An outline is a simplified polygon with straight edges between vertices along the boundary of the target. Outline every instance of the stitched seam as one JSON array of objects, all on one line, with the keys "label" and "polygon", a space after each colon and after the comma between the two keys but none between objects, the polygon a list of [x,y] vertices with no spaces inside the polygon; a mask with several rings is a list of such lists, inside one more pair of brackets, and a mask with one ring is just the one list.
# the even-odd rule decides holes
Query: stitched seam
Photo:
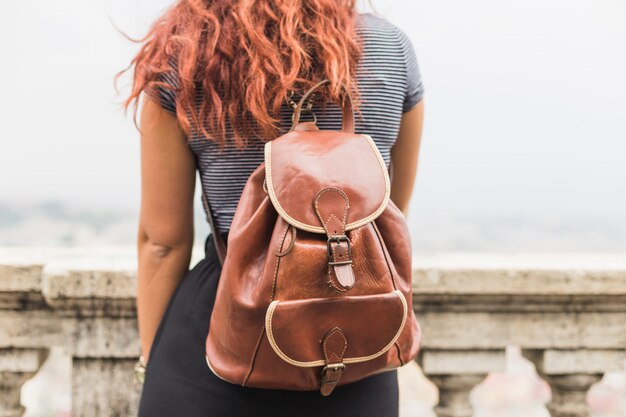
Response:
[{"label": "stitched seam", "polygon": [[265,327],[263,327],[261,331],[260,335],[258,339],[254,350],[252,355],[248,371],[246,374],[242,383],[242,386],[245,386],[252,372],[254,364],[263,335],[265,331]]},{"label": "stitched seam", "polygon": [[398,290],[392,291],[398,296],[402,304],[403,308],[403,318],[396,334],[388,344],[382,349],[378,352],[374,354],[365,357],[351,358],[344,359],[343,363],[354,363],[367,361],[375,358],[380,356],[392,347],[396,342],[403,330],[406,322],[408,310],[408,306],[403,294]]},{"label": "stitched seam", "polygon": [[323,228],[323,229],[327,235],[331,235],[326,224],[327,220],[325,223],[320,213],[318,204],[319,196],[324,193],[323,192],[323,191],[317,194],[314,199],[314,208],[316,213],[322,224]]},{"label": "stitched seam", "polygon": [[[276,255],[276,261],[275,265],[274,274],[270,298],[270,302],[274,300],[275,294],[275,290],[277,279],[279,265],[281,258],[282,257],[277,254]],[[279,253],[282,249],[287,233],[289,229],[289,225],[287,223],[287,226],[283,235],[279,248]]]},{"label": "stitched seam", "polygon": [[[284,245],[284,241],[287,235],[290,226],[288,223],[283,234],[279,248],[276,255],[276,261],[271,291],[270,302],[272,301],[275,295],[275,287],[277,279],[278,269],[280,261],[281,256],[279,254],[282,249]],[[263,326],[255,347],[252,354],[248,371],[245,376],[241,386],[243,386],[246,384],[252,372],[254,364],[255,359],[257,355],[261,340],[265,331],[265,327]]]},{"label": "stitched seam", "polygon": [[[333,217],[340,223],[343,229],[341,233],[345,234],[346,222],[350,206],[349,200],[346,194],[342,190],[335,187],[330,187],[322,190],[317,194],[313,202],[315,211],[326,232],[327,236],[334,235],[330,233],[327,225],[330,219]],[[330,213],[330,214],[325,222],[319,209],[319,198],[325,193],[331,191],[338,192],[345,202],[343,213],[343,220],[339,219],[334,213]],[[340,283],[335,268],[329,265],[328,270],[328,279],[327,283],[334,289],[339,292],[345,292],[349,289],[335,285],[333,277]],[[333,261],[337,261],[337,259],[335,247],[331,246]]]},{"label": "stitched seam", "polygon": [[401,350],[397,342],[397,341],[394,343],[397,350],[398,359],[399,359],[401,365],[402,367],[405,363],[402,358],[401,355]]},{"label": "stitched seam", "polygon": [[384,257],[389,271],[391,276],[393,288],[397,290],[397,285],[396,278],[391,267],[391,263],[389,258],[387,249],[383,242],[382,237],[378,228],[375,221],[372,221],[371,223],[376,235]]},{"label": "stitched seam", "polygon": [[276,307],[279,301],[275,300],[270,305],[266,313],[265,327],[270,345],[276,354],[282,359],[288,363],[296,366],[303,367],[313,367],[317,366],[326,365],[324,360],[305,362],[293,360],[283,353],[281,349],[277,345],[273,336],[271,325],[272,317]]},{"label": "stitched seam", "polygon": [[[345,234],[346,228],[346,223],[349,210],[350,206],[349,200],[346,194],[341,189],[333,187],[329,187],[322,190],[315,196],[314,203],[314,207],[317,215],[320,220],[327,235],[330,236],[331,234],[328,228],[327,224],[331,217],[335,217],[339,221],[342,226],[344,230],[341,232]],[[343,217],[343,220],[341,220],[333,213],[330,214],[325,223],[319,209],[319,199],[321,195],[329,191],[335,191],[339,193],[345,202]]]},{"label": "stitched seam", "polygon": [[287,230],[291,230],[292,237],[289,246],[283,252],[284,242],[286,238],[287,233],[285,233],[282,244],[278,252],[277,250],[276,256],[280,257],[284,257],[285,256],[292,250],[295,245],[297,234],[297,228],[294,227],[287,223]]},{"label": "stitched seam", "polygon": [[[278,346],[274,338],[271,327],[272,317],[279,300],[274,300],[267,309],[265,323],[267,336],[271,347],[278,356],[286,362],[299,367],[309,367],[322,366],[327,363],[323,360],[304,362],[295,360],[287,356]],[[342,359],[344,364],[364,362],[374,359],[382,355],[394,345],[404,328],[407,318],[408,306],[403,294],[398,290],[391,291],[396,294],[400,300],[403,307],[403,318],[397,332],[389,343],[379,351],[371,355],[359,357],[347,358]]]},{"label": "stitched seam", "polygon": [[[276,210],[285,221],[293,226],[303,230],[315,233],[325,233],[324,227],[309,225],[296,220],[287,214],[278,201],[274,191],[271,176],[271,141],[265,144],[264,154],[266,169],[265,173],[266,177],[267,188],[269,192],[270,199]],[[370,215],[362,219],[346,225],[346,231],[351,230],[364,225],[370,222],[379,216],[383,212],[387,205],[390,197],[390,182],[388,173],[386,169],[386,165],[372,138],[368,135],[361,135],[367,138],[379,162],[383,175],[385,183],[385,195],[379,208]]]},{"label": "stitched seam", "polygon": [[234,384],[238,384],[238,382],[231,381],[218,374],[214,369],[210,363],[209,359],[207,355],[205,355],[205,359],[209,369],[210,369],[212,373],[220,379],[227,382]]},{"label": "stitched seam", "polygon": [[329,337],[324,338],[323,345],[323,350],[326,360],[329,361],[329,359],[327,355],[326,356],[327,350],[326,352],[327,342],[328,340],[334,333],[339,332],[342,336],[344,340],[344,346],[341,353],[341,357],[340,357],[336,354],[333,351],[331,354],[338,358],[340,362],[341,361],[345,353],[347,346],[345,335],[339,328],[334,328],[331,332],[328,336]]},{"label": "stitched seam", "polygon": [[328,226],[327,226],[330,221],[333,217],[343,226],[345,226],[345,218],[342,222],[334,213],[331,213],[328,217],[325,222],[326,227],[324,228],[328,231],[326,232],[329,233]]}]

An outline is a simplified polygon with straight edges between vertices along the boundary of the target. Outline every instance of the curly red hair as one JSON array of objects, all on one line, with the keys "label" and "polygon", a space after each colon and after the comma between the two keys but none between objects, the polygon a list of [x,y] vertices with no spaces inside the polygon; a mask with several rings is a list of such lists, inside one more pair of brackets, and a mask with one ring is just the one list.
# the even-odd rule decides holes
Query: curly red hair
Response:
[{"label": "curly red hair", "polygon": [[[145,37],[137,41],[143,45],[124,72],[134,67],[131,92],[123,104],[126,109],[133,103],[136,115],[139,97],[142,92],[174,88],[162,80],[165,74],[174,74],[179,84],[175,90],[177,118],[184,132],[189,136],[193,130],[221,144],[225,142],[227,126],[231,127],[236,146],[243,147],[249,137],[260,134],[262,139],[273,139],[278,132],[280,109],[289,93],[305,89],[327,77],[331,82],[323,94],[325,100],[339,102],[342,98],[342,83],[356,98],[358,94],[355,71],[362,50],[355,29],[355,0],[179,0],[155,22]],[[202,94],[200,103],[195,102],[199,88]]]}]

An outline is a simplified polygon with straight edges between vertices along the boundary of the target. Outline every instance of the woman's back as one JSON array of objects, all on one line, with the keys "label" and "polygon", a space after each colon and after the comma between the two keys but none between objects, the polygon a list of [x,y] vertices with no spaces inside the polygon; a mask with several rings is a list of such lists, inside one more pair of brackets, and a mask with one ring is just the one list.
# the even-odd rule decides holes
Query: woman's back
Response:
[{"label": "woman's back", "polygon": [[[362,40],[363,49],[357,70],[357,81],[361,101],[356,120],[356,133],[367,133],[374,139],[385,161],[389,166],[391,149],[397,138],[402,115],[422,99],[423,88],[416,58],[411,42],[401,30],[384,19],[368,14],[359,14],[357,32]],[[263,141],[253,138],[245,149],[238,149],[231,137],[227,137],[225,149],[220,153],[219,144],[206,138],[199,130],[193,130],[190,139],[190,147],[196,158],[204,192],[209,199],[216,227],[223,232],[229,229],[240,197],[248,177],[263,160]],[[341,129],[341,112],[335,104],[322,109],[318,103],[312,109],[316,116],[321,129]],[[176,92],[161,88],[159,98],[163,107],[172,113],[176,113]],[[290,129],[292,110],[285,99],[285,105],[281,108],[280,125],[282,132]],[[176,88],[179,84],[176,75],[164,75],[162,80]]]},{"label": "woman's back", "polygon": [[[205,258],[187,271],[193,243],[193,203],[197,167],[219,232],[228,231],[248,177],[264,160],[264,144],[291,128],[292,109],[288,97],[297,102],[300,93],[325,78],[330,82],[315,94],[320,101],[311,108],[320,128],[338,130],[341,125],[341,110],[331,103],[341,101],[344,86],[358,97],[355,131],[372,136],[388,166],[393,161],[392,201],[406,213],[415,175],[423,112],[421,80],[413,47],[403,32],[385,20],[369,14],[356,14],[355,0],[178,0],[152,27],[143,46],[131,64],[135,75],[132,92],[126,103],[135,103],[144,91],[156,99],[143,101],[141,116],[142,199],[138,235],[137,311],[143,354],[149,358],[138,416],[143,417],[214,417],[351,416],[398,417],[398,383],[395,369],[335,387],[332,396],[323,397],[320,392],[253,388],[223,381],[207,367],[205,347],[222,269],[212,238],[206,237]],[[253,369],[260,340],[244,361],[249,376]],[[242,318],[233,312],[226,326]]]}]

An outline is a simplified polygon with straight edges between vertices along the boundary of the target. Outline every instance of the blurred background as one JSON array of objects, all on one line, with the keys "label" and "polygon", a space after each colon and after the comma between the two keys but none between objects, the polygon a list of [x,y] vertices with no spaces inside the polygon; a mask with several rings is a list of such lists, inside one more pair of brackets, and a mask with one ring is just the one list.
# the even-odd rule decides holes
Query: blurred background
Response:
[{"label": "blurred background", "polygon": [[[626,3],[622,0],[526,0],[426,1],[374,0],[375,11],[405,30],[413,42],[425,85],[426,120],[417,182],[409,218],[416,258],[426,261],[443,253],[493,253],[572,257],[582,253],[609,254],[620,257],[626,250]],[[128,78],[120,80],[121,96],[114,91],[113,76],[127,65],[139,46],[124,38],[116,28],[137,39],[143,36],[154,19],[173,1],[169,0],[26,0],[0,2],[0,41],[4,57],[0,66],[0,113],[2,120],[0,147],[0,247],[126,247],[133,256],[139,204],[139,140],[130,114],[124,115],[119,104],[129,84]],[[48,385],[44,390],[29,382],[24,389],[30,417],[68,414],[69,395],[63,384]],[[67,358],[55,352],[57,361],[47,361],[45,370],[69,385]],[[208,232],[198,193],[196,199],[196,240],[200,244]],[[549,394],[549,388],[531,383],[528,389],[538,400]]]},{"label": "blurred background", "polygon": [[[416,252],[455,251],[616,252],[626,250],[626,164],[623,159],[626,152],[626,3],[622,0],[533,0],[421,1],[379,0],[372,2],[377,11],[407,32],[413,42],[424,79],[427,112],[418,177],[409,219]],[[0,35],[5,59],[0,71],[3,82],[0,110],[3,119],[0,151],[0,245],[134,245],[139,201],[139,140],[131,118],[123,116],[112,80],[114,74],[127,65],[138,47],[116,32],[115,26],[135,39],[143,36],[151,23],[172,0],[55,0],[1,1],[0,6]],[[208,233],[197,196],[198,242]],[[123,93],[129,84],[127,78],[119,83]]]}]

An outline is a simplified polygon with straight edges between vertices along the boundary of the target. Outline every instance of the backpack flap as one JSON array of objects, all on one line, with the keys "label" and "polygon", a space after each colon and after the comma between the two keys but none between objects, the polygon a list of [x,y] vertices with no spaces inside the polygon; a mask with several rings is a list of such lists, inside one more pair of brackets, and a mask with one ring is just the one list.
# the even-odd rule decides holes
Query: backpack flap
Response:
[{"label": "backpack flap", "polygon": [[277,212],[286,222],[299,229],[311,232],[333,235],[332,231],[326,229],[316,210],[316,196],[323,190],[331,188],[339,190],[347,197],[346,203],[329,213],[328,216],[345,217],[345,231],[355,229],[376,219],[384,210],[388,204],[390,193],[390,181],[384,160],[370,136],[334,131],[303,131],[295,130],[265,144],[265,181],[268,194]]}]

